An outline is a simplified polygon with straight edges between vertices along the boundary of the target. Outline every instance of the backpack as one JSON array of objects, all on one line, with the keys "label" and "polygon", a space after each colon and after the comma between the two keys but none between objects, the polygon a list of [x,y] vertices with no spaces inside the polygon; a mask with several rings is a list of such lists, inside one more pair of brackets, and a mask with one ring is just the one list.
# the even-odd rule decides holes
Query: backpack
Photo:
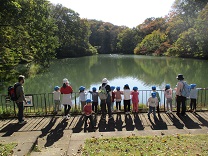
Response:
[{"label": "backpack", "polygon": [[98,97],[99,95],[100,100],[106,100],[108,95],[105,87],[107,86],[105,85],[106,86],[101,86],[101,87],[98,92]]},{"label": "backpack", "polygon": [[12,101],[17,101],[18,99],[18,97],[16,95],[16,88],[21,85],[19,84],[20,85],[16,84],[13,86],[9,86],[8,89],[8,95]]},{"label": "backpack", "polygon": [[186,82],[182,82],[183,84],[183,88],[181,92],[181,95],[184,97],[189,97],[190,95],[190,90],[191,92],[190,84],[189,86]]}]

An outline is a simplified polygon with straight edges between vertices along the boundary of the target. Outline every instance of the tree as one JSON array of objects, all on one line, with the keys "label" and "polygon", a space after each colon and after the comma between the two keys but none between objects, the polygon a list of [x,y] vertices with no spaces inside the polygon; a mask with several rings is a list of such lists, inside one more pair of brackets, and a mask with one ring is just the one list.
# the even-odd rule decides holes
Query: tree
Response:
[{"label": "tree", "polygon": [[156,55],[156,51],[159,50],[159,49],[164,42],[166,41],[167,37],[164,33],[160,32],[160,30],[156,30],[154,31],[150,34],[145,37],[142,41],[142,42],[138,44],[136,48],[134,49],[134,53],[136,54],[149,55],[155,53]]},{"label": "tree", "polygon": [[130,54],[133,54],[134,53],[134,49],[139,41],[140,40],[141,42],[141,39],[138,38],[137,33],[135,29],[126,28],[127,29],[125,29],[121,32],[118,34],[117,51],[118,49],[119,53]]},{"label": "tree", "polygon": [[60,58],[73,57],[86,55],[90,55],[94,53],[96,53],[96,49],[91,46],[89,42],[90,30],[88,22],[84,19],[80,19],[79,14],[74,11],[59,4],[55,6],[53,6],[52,10],[53,10],[51,15],[55,20],[56,25],[58,26],[58,30],[56,34],[58,36],[59,40],[59,46],[57,49],[57,57]]}]

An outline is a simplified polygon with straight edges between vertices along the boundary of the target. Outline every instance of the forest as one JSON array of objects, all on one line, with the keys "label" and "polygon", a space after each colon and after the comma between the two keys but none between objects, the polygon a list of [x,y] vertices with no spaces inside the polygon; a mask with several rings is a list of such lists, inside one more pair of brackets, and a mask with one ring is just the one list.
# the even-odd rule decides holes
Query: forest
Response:
[{"label": "forest", "polygon": [[0,13],[0,80],[7,80],[18,73],[25,73],[25,75],[30,75],[35,74],[48,68],[51,60],[56,59],[86,56],[96,54],[128,54],[145,55],[164,56],[185,57],[201,59],[208,59],[208,0],[175,0],[169,13],[164,17],[152,17],[148,18],[142,23],[132,28],[125,26],[120,26],[114,25],[106,21],[100,21],[93,19],[82,19],[77,12],[59,4],[55,5],[46,0],[1,0]]}]

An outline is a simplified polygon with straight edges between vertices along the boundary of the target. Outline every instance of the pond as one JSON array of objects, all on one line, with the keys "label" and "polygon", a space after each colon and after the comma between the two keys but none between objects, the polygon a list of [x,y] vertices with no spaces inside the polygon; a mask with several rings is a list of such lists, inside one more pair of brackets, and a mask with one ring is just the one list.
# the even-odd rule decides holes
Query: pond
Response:
[{"label": "pond", "polygon": [[[36,77],[27,78],[24,85],[25,93],[28,94],[34,94],[32,99],[35,106],[32,110],[34,111],[38,109],[44,109],[46,105],[51,111],[53,107],[53,98],[51,93],[53,92],[55,86],[62,86],[62,82],[63,78],[68,78],[72,87],[75,92],[79,92],[79,87],[85,85],[86,91],[90,90],[94,87],[98,88],[101,84],[103,78],[108,78],[110,86],[120,86],[122,91],[124,84],[129,84],[131,91],[134,86],[137,86],[139,90],[139,104],[145,104],[148,98],[151,94],[151,88],[153,85],[157,87],[161,100],[160,106],[164,106],[165,102],[163,89],[167,83],[171,85],[171,88],[175,88],[177,83],[176,76],[180,73],[184,75],[185,79],[189,84],[193,83],[197,84],[197,88],[208,88],[207,82],[208,78],[207,70],[208,62],[204,60],[187,59],[164,57],[129,55],[96,55],[84,57],[54,60],[47,72],[34,76]],[[207,98],[208,94],[207,90],[200,90],[198,96],[197,103],[197,107],[199,106],[204,107],[207,103]],[[13,103],[7,101],[3,95],[2,95],[0,100],[2,104],[0,105],[5,105],[5,108],[9,106],[13,108]],[[73,104],[80,107],[79,102],[78,94],[76,93],[73,96]],[[1,90],[3,94],[7,94],[7,88],[6,86]],[[90,98],[91,96],[88,92],[87,97]],[[175,108],[175,99],[173,102]],[[139,105],[141,106],[143,109],[143,105]]]},{"label": "pond", "polygon": [[68,78],[73,88],[74,92],[78,92],[79,86],[85,86],[87,90],[91,90],[92,86],[97,88],[100,86],[102,79],[106,77],[109,81],[110,85],[123,87],[125,84],[129,84],[131,89],[135,86],[137,86],[139,90],[151,90],[151,86],[155,85],[158,90],[163,89],[167,83],[171,85],[174,89],[177,83],[176,76],[180,73],[184,75],[185,79],[189,84],[193,83],[197,84],[197,88],[203,88],[208,87],[207,81],[208,79],[208,61],[204,60],[188,59],[177,58],[163,57],[145,56],[131,55],[93,55],[93,56],[74,58],[54,60],[51,65],[48,72],[43,73],[31,78],[26,79],[25,85],[25,92],[34,94],[35,93],[49,93],[53,91],[54,86],[61,86],[63,78]]}]

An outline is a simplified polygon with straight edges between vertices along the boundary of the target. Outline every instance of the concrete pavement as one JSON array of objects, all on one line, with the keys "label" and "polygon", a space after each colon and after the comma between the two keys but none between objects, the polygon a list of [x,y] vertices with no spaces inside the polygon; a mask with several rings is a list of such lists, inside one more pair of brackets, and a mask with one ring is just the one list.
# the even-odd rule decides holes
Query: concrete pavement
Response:
[{"label": "concrete pavement", "polygon": [[25,118],[29,122],[24,125],[18,125],[16,119],[12,119],[0,120],[0,143],[6,143],[15,142],[18,144],[14,150],[14,155],[18,156],[29,155],[34,156],[38,155],[43,156],[55,155],[53,156],[70,155],[80,155],[79,149],[84,146],[84,142],[87,138],[96,137],[120,137],[134,135],[138,136],[149,135],[161,135],[161,133],[166,135],[175,134],[185,134],[189,133],[194,134],[207,134],[208,130],[208,112],[206,111],[204,112],[198,112],[194,114],[188,112],[186,116],[178,116],[174,113],[172,114],[168,114],[162,113],[154,119],[152,116],[148,120],[146,113],[141,113],[137,115],[129,114],[131,115],[118,114],[114,114],[113,119],[109,119],[109,121],[107,116],[105,120],[101,120],[100,115],[94,116],[94,120],[97,128],[95,133],[91,131],[93,130],[89,128],[87,133],[84,133],[83,129],[84,121],[84,117],[80,115],[70,117],[68,121],[59,116],[41,117],[37,117]]}]

